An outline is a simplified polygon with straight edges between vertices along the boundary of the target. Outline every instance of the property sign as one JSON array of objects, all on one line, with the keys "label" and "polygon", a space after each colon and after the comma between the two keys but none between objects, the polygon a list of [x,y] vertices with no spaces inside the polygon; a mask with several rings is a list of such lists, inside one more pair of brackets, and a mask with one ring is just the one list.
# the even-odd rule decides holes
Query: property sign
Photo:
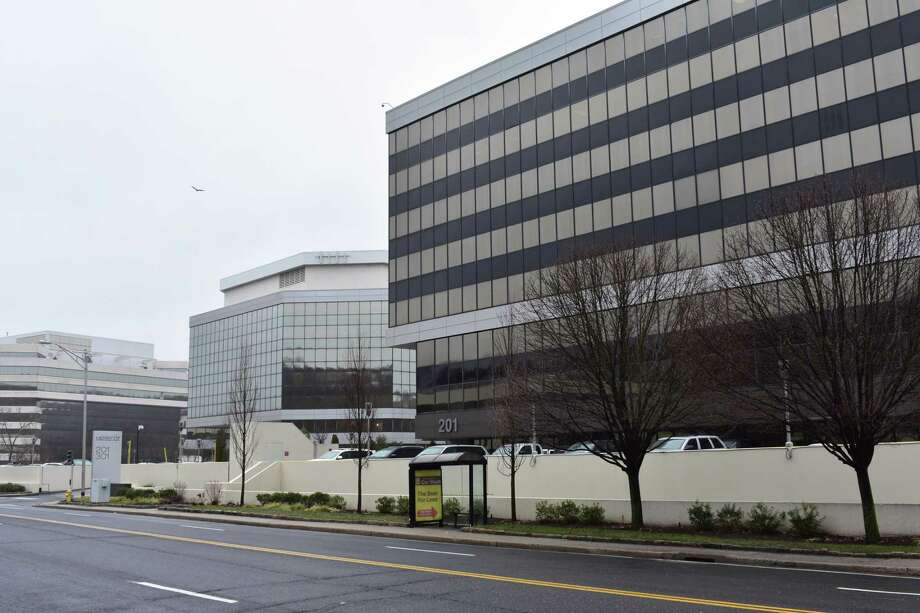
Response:
[{"label": "property sign", "polygon": [[92,476],[97,479],[107,479],[112,483],[119,483],[121,478],[122,431],[93,431],[92,454],[91,458],[93,471]]},{"label": "property sign", "polygon": [[434,469],[416,470],[414,474],[415,478],[415,522],[434,522],[442,520],[442,479],[441,468]]}]

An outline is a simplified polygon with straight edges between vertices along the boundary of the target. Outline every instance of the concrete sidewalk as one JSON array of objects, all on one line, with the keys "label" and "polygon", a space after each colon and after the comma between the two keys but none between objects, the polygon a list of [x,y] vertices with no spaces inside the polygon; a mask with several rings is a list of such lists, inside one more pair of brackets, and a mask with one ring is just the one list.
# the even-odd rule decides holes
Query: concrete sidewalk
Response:
[{"label": "concrete sidewalk", "polygon": [[606,555],[713,563],[812,569],[821,571],[844,572],[920,577],[920,558],[890,558],[841,555],[832,555],[716,549],[703,547],[581,541],[553,538],[481,533],[465,529],[435,528],[414,528],[395,526],[310,521],[240,516],[218,513],[176,511],[153,509],[138,509],[45,503],[36,506],[56,508],[79,508],[86,511],[189,520],[249,526],[325,532],[363,536],[405,539],[479,546],[489,546],[593,555]]}]

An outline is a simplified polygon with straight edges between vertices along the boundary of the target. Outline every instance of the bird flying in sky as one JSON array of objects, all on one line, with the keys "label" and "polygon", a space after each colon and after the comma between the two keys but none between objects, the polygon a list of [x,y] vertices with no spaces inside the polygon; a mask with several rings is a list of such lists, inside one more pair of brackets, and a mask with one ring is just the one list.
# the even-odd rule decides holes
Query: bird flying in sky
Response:
[{"label": "bird flying in sky", "polygon": [[197,186],[191,185],[191,187],[194,191],[198,192],[202,192],[206,190],[205,189],[196,187]]}]

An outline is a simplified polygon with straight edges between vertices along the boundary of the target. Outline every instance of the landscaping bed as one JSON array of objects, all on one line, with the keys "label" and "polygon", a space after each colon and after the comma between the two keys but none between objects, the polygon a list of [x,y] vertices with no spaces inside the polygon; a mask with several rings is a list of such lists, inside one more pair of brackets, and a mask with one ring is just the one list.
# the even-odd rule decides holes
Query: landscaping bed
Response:
[{"label": "landscaping bed", "polygon": [[835,536],[824,536],[804,539],[789,535],[778,535],[764,536],[749,534],[706,534],[678,528],[660,528],[636,530],[613,524],[591,525],[560,525],[531,522],[516,522],[498,521],[483,528],[472,528],[473,532],[605,542],[613,542],[654,545],[680,546],[761,551],[784,553],[792,552],[813,554],[817,553],[852,556],[920,558],[920,540],[908,537],[888,538],[877,544],[865,544],[858,539]]},{"label": "landscaping bed", "polygon": [[305,495],[294,492],[282,492],[257,495],[259,503],[240,506],[232,503],[217,504],[212,501],[187,503],[174,488],[160,490],[146,489],[128,489],[123,496],[113,496],[108,503],[90,503],[88,498],[74,500],[72,504],[141,509],[154,509],[195,513],[206,513],[265,518],[345,523],[404,526],[408,524],[407,513],[400,513],[407,504],[396,504],[395,499],[386,499],[378,503],[378,513],[359,513],[345,509],[344,498],[319,492]]},{"label": "landscaping bed", "polygon": [[408,525],[408,517],[399,515],[367,512],[359,514],[353,511],[341,510],[319,510],[294,504],[271,503],[267,505],[245,505],[241,507],[233,505],[161,505],[156,507],[163,510],[178,511],[193,513],[210,513],[249,517],[267,518],[340,523],[404,526]]}]

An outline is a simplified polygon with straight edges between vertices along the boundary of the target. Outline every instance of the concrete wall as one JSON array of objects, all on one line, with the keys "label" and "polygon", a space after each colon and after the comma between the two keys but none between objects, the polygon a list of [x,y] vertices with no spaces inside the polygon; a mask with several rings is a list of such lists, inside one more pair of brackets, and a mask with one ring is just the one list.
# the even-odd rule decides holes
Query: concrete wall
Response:
[{"label": "concrete wall", "polygon": [[[731,501],[744,509],[763,501],[785,511],[803,502],[815,503],[826,517],[825,528],[839,534],[859,535],[863,529],[855,473],[819,447],[795,448],[792,460],[787,460],[783,448],[722,450],[648,455],[641,473],[645,518],[650,525],[672,525],[687,522],[687,506],[696,500],[712,503],[714,507]],[[597,503],[604,507],[608,519],[625,522],[629,519],[628,487],[624,473],[589,454],[532,457],[517,473],[518,517],[533,520],[537,501],[570,499],[580,503]],[[882,533],[920,535],[920,442],[879,445],[871,471]],[[257,493],[274,491],[323,492],[344,496],[351,507],[356,502],[356,464],[352,461],[275,460],[268,458],[257,460],[247,473],[247,501],[254,501]],[[224,500],[239,500],[239,473],[226,463],[126,465],[122,467],[123,479],[137,486],[170,487],[177,481],[185,482],[190,499],[202,491],[207,480],[224,482]],[[364,474],[364,506],[372,510],[377,497],[408,495],[408,460],[373,460]],[[20,482],[34,490],[40,479],[47,489],[65,489],[70,467],[4,467],[0,467],[0,482]],[[506,471],[491,457],[488,472],[488,491],[492,516],[507,517],[510,509],[510,486]],[[444,495],[464,499],[469,492],[465,469],[449,468],[444,471]],[[74,470],[75,481],[79,483],[79,469]]]}]

